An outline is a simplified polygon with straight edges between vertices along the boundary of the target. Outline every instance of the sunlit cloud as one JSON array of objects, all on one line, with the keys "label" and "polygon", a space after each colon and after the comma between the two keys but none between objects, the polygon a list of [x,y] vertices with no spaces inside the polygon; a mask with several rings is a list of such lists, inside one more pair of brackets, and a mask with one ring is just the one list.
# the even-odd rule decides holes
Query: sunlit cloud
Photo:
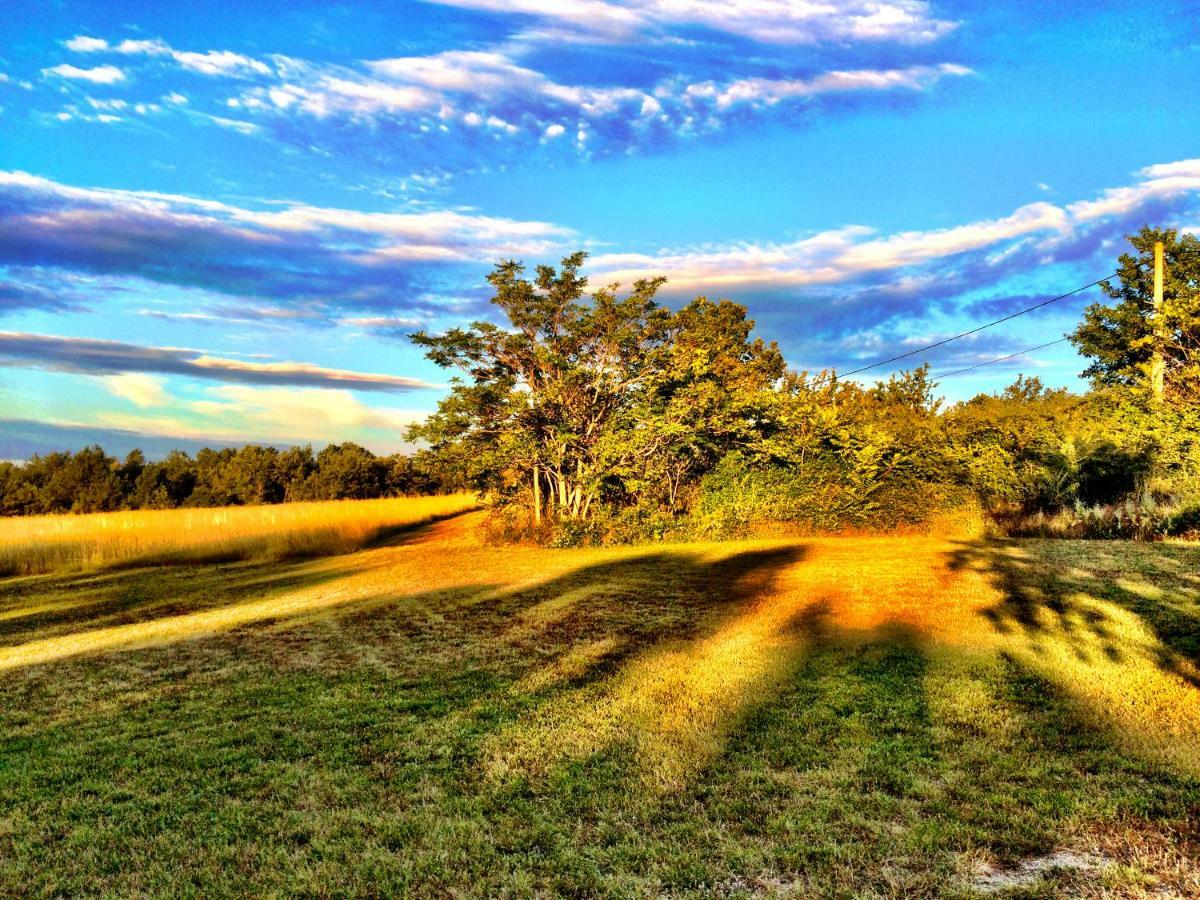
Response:
[{"label": "sunlit cloud", "polygon": [[102,379],[109,391],[115,396],[126,400],[141,408],[160,406],[164,405],[168,398],[162,378],[138,373],[127,373],[118,375],[106,376]]},{"label": "sunlit cloud", "polygon": [[379,452],[393,452],[406,446],[405,435],[407,428],[424,417],[425,413],[367,404],[348,390],[237,385],[225,385],[207,389],[204,400],[173,399],[169,405],[140,414],[98,409],[91,417],[90,425],[200,441],[211,440],[228,442],[251,441],[276,444],[331,443],[353,440]]}]

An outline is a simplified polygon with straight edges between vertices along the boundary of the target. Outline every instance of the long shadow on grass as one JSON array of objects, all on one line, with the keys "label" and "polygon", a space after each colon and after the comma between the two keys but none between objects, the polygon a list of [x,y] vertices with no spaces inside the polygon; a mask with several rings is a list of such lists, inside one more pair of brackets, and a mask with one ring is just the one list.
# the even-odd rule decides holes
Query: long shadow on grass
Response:
[{"label": "long shadow on grass", "polygon": [[[886,627],[850,640],[832,629],[810,649],[785,691],[758,709],[730,739],[730,750],[680,803],[670,800],[656,817],[701,834],[721,834],[729,844],[713,856],[743,860],[734,882],[781,885],[801,896],[931,896],[965,889],[956,855],[985,847],[1003,864],[1059,849],[1078,823],[1112,818],[1122,812],[1172,819],[1195,813],[1196,784],[1122,753],[1104,733],[1077,715],[1071,697],[1009,657],[987,663],[947,654],[926,655],[920,634]],[[697,797],[704,812],[697,823]]]},{"label": "long shadow on grass", "polygon": [[575,642],[592,636],[617,634],[610,651],[595,655],[591,662],[613,664],[653,640],[696,633],[711,610],[733,608],[765,584],[770,572],[798,559],[801,551],[791,548],[738,554],[711,563],[688,553],[655,553],[579,568],[527,589],[507,590],[462,580],[428,592],[349,590],[333,581],[370,570],[358,556],[306,563],[151,570],[50,580],[25,608],[9,603],[14,619],[0,648],[0,669],[11,669],[86,654],[149,648],[218,635],[238,629],[279,632],[331,621],[362,621],[381,626],[387,641],[438,640],[460,648],[499,643],[528,661],[549,662]]},{"label": "long shadow on grass", "polygon": [[342,577],[346,572],[333,568],[318,568],[309,563],[239,563],[220,566],[151,568],[126,571],[61,576],[43,575],[22,579],[20,584],[0,587],[0,646],[16,644],[28,639],[52,637],[82,628],[98,628],[132,624],[214,608],[249,597],[270,597],[315,586]]},{"label": "long shadow on grass", "polygon": [[[1067,641],[1082,660],[1098,646],[1110,661],[1121,662],[1124,653],[1118,624],[1092,601],[1110,602],[1139,617],[1158,639],[1155,646],[1145,648],[1160,668],[1200,687],[1193,668],[1200,663],[1200,616],[1181,607],[1196,609],[1197,586],[1189,579],[1200,570],[1200,551],[1187,548],[1156,548],[1126,543],[1060,542],[1058,547],[1038,541],[1007,541],[961,543],[950,559],[951,570],[984,569],[1003,599],[982,612],[1000,634],[1022,633],[1032,639],[1049,636]],[[1133,567],[1133,559],[1151,551],[1179,557],[1176,571],[1155,571],[1155,584],[1141,582],[1142,592],[1130,588],[1135,582],[1121,576]],[[1097,558],[1113,568],[1112,572],[1093,571]],[[1077,557],[1055,551],[1069,549],[1079,550]],[[1178,603],[1180,596],[1194,598],[1187,604]]]}]

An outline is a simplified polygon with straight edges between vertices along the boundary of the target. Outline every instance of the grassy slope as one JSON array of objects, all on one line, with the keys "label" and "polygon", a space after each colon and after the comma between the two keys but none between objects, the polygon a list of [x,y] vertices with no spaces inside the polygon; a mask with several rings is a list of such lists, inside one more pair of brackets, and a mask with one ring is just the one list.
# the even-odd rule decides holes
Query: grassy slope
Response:
[{"label": "grassy slope", "polygon": [[[159,893],[443,894],[455,888],[469,893],[913,895],[962,891],[972,864],[1010,861],[1085,839],[1127,848],[1187,822],[1200,810],[1199,547],[1066,542],[1001,545],[922,538],[853,538],[571,551],[479,547],[467,515],[372,551],[303,562],[150,569],[0,580],[0,894]],[[1147,868],[1128,850],[1108,886],[1135,893]],[[1176,886],[1200,887],[1184,864]]]}]

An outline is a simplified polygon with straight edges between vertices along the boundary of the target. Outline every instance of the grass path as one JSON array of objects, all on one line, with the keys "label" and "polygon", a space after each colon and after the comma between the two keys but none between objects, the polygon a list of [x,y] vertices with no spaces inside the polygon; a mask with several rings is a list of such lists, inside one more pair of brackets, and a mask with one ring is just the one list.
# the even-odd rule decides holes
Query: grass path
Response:
[{"label": "grass path", "polygon": [[1149,890],[1200,891],[1193,841],[1200,801],[1200,547],[1033,541],[996,545],[964,537],[830,538],[574,550],[484,547],[467,513],[355,553],[303,561],[168,567],[0,579],[0,853],[0,894],[443,894],[972,896],[987,884],[978,875],[1061,849],[1086,847],[1104,865],[1084,873],[1034,867],[1021,895],[1101,889],[1127,897]]}]

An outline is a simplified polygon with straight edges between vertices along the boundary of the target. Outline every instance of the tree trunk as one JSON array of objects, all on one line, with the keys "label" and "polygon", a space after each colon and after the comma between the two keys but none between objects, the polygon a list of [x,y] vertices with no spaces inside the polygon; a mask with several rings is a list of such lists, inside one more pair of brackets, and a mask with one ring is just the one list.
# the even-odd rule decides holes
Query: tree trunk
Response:
[{"label": "tree trunk", "polygon": [[539,467],[535,464],[532,469],[532,480],[534,519],[535,524],[540,525],[542,518],[542,505]]}]

